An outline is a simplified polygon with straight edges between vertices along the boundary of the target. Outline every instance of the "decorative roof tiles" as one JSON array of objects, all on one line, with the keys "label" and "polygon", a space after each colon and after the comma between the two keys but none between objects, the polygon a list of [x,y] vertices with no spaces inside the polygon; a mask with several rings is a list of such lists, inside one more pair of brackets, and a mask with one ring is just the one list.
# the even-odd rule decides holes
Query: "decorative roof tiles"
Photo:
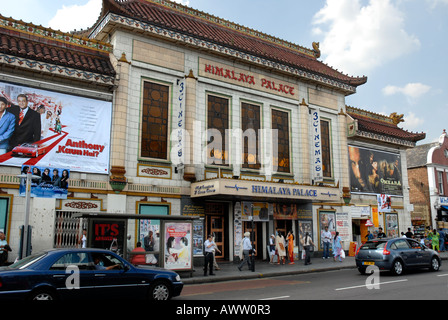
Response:
[{"label": "decorative roof tiles", "polygon": [[[254,30],[213,16],[168,0],[103,0],[103,9],[97,24],[90,31],[95,36],[95,30],[107,14],[115,14],[128,19],[136,19],[132,22],[126,21],[129,25],[134,27],[148,24],[165,29],[165,33],[171,31],[206,41],[212,45],[201,44],[205,47],[222,46],[230,50],[236,50],[248,55],[247,60],[257,62],[254,58],[265,59],[294,69],[298,69],[313,74],[307,78],[319,79],[323,77],[332,80],[326,82],[336,81],[354,88],[367,82],[367,77],[350,77],[316,59],[320,54],[317,43],[313,49],[308,49]],[[227,49],[220,52],[227,53]]]},{"label": "decorative roof tiles", "polygon": [[112,50],[111,46],[108,44],[58,31],[0,16],[0,63],[4,63],[34,69],[41,71],[56,72],[56,73],[86,80],[98,80],[104,83],[112,83],[115,76],[115,71],[111,63],[109,55]]},{"label": "decorative roof tiles", "polygon": [[400,115],[398,118],[394,112],[391,116],[386,116],[379,114],[348,106],[346,106],[347,114],[352,118],[357,121],[357,127],[359,132],[369,133],[375,136],[389,137],[395,141],[401,140],[415,143],[426,138],[426,133],[413,133],[398,127],[398,123],[402,122],[396,118],[401,119]]}]

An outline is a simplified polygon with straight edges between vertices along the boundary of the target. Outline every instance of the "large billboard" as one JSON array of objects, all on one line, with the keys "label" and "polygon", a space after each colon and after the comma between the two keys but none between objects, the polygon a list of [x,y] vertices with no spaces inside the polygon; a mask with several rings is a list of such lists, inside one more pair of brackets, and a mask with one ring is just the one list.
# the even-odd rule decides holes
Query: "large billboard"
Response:
[{"label": "large billboard", "polygon": [[350,174],[351,192],[382,194],[393,195],[403,195],[402,184],[402,178],[401,159],[399,154],[391,153],[353,146],[349,146],[349,166]]},{"label": "large billboard", "polygon": [[[11,84],[0,82],[0,112],[5,121],[12,116],[3,117],[3,114],[13,114],[16,122],[7,125],[0,119],[0,136],[5,140],[0,140],[0,165],[13,166],[33,166],[59,168],[63,168],[73,171],[105,174],[109,173],[109,162],[112,108],[112,103],[110,102]],[[6,100],[6,110],[2,111],[2,106]],[[22,115],[22,110],[26,110],[26,114]]]}]

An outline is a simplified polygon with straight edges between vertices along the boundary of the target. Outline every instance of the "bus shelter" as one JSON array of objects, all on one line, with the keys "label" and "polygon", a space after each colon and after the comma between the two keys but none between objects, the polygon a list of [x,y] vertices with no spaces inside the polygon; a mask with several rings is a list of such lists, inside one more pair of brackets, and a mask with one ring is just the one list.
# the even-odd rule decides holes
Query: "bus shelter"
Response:
[{"label": "bus shelter", "polygon": [[[133,257],[139,255],[140,259],[138,264],[151,265],[175,271],[193,271],[193,243],[194,221],[200,218],[194,217],[157,215],[145,216],[132,214],[90,213],[79,213],[74,215],[75,218],[80,218],[87,219],[88,230],[87,231],[87,246],[91,248],[97,248],[110,250],[120,255],[129,261],[134,261]],[[144,238],[140,249],[128,248],[128,220],[139,220],[139,226],[145,225],[149,221],[160,221],[157,235],[149,231]],[[154,243],[149,240],[153,237],[160,241]]]}]

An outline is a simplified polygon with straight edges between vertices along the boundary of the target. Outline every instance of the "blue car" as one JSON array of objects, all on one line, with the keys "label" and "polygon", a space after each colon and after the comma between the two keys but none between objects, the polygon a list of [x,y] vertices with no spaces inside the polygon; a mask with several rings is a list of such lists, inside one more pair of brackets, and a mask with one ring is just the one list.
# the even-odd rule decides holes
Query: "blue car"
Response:
[{"label": "blue car", "polygon": [[183,284],[178,274],[172,271],[150,267],[136,267],[111,251],[95,249],[53,249],[27,257],[7,267],[0,268],[0,300],[12,299],[29,300],[67,300],[76,299],[80,300],[95,299],[135,299],[166,300],[180,295],[183,288]]}]

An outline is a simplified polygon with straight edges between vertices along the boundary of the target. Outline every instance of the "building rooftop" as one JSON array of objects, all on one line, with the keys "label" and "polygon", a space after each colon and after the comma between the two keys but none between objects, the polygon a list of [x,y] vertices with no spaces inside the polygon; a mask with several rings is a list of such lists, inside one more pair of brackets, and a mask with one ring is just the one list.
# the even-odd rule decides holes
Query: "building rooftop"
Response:
[{"label": "building rooftop", "polygon": [[91,34],[101,23],[106,15],[111,13],[139,21],[132,26],[148,23],[152,26],[164,28],[164,30],[170,31],[200,39],[217,46],[224,47],[223,53],[228,53],[233,50],[250,55],[247,59],[251,62],[260,62],[267,60],[289,67],[306,71],[312,74],[317,80],[320,76],[353,87],[357,87],[367,82],[367,77],[354,77],[346,75],[318,60],[320,56],[319,45],[314,42],[312,50],[300,46],[214,16],[168,0],[103,0],[102,11],[97,23],[90,29],[84,32],[85,36]]}]

